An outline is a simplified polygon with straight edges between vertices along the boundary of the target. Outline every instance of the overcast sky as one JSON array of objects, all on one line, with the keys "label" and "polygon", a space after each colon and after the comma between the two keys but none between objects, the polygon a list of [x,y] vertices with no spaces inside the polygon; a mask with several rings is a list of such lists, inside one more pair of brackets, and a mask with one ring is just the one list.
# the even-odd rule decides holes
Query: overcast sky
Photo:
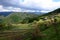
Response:
[{"label": "overcast sky", "polygon": [[0,0],[0,12],[6,12],[4,11],[10,12],[8,11],[19,12],[48,12],[54,10],[58,8],[60,8],[60,0]]}]

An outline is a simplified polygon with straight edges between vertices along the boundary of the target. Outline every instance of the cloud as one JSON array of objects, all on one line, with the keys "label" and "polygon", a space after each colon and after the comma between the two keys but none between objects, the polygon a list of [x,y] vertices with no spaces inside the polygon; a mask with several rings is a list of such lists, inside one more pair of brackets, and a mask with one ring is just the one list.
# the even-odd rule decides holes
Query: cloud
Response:
[{"label": "cloud", "polygon": [[60,2],[55,2],[52,0],[25,0],[25,1],[20,3],[21,5],[22,6],[23,6],[27,8],[37,9],[40,10],[40,9],[43,10],[52,10],[56,8],[60,7]]},{"label": "cloud", "polygon": [[5,10],[1,4],[0,7],[0,12],[3,11],[8,11],[6,8]]},{"label": "cloud", "polygon": [[[2,11],[14,11],[15,12],[16,11],[16,12],[48,12],[53,10],[57,8],[60,8],[60,1],[59,2],[55,2],[53,0],[6,0],[4,1],[4,0],[0,0],[0,5],[1,6],[0,9],[2,9]],[[1,11],[1,10],[0,11]]]},{"label": "cloud", "polygon": [[1,4],[0,6],[0,12],[21,12],[21,9],[20,8],[10,7],[3,7]]},{"label": "cloud", "polygon": [[0,6],[0,12],[35,12],[35,10],[28,10],[20,8],[13,7],[9,6],[11,7],[5,7],[1,5]]}]

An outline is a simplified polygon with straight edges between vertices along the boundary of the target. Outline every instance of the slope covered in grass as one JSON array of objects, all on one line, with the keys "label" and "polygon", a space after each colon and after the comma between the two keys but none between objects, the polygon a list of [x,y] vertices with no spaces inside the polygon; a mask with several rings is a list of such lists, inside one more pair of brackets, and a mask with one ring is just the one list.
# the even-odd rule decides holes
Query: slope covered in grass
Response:
[{"label": "slope covered in grass", "polygon": [[[16,12],[18,13],[15,12],[13,13],[8,16],[7,15],[7,19],[9,19],[10,22],[13,23],[25,23],[34,22],[32,21],[37,20],[38,15],[34,14],[31,13],[31,14],[23,12]],[[8,21],[8,20],[7,20],[7,21]]]}]

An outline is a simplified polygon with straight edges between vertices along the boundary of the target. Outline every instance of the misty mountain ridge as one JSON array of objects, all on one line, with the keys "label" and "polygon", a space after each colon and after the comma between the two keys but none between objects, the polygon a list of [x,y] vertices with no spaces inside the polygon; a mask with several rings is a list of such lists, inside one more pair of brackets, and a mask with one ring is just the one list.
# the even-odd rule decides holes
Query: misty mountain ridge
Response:
[{"label": "misty mountain ridge", "polygon": [[[0,12],[0,15],[7,16],[12,13],[19,13],[19,12]],[[35,12],[20,12],[20,13],[25,13],[34,14],[41,15],[45,13]]]},{"label": "misty mountain ridge", "polygon": [[0,16],[3,15],[3,16],[7,16],[13,12],[0,12]]}]

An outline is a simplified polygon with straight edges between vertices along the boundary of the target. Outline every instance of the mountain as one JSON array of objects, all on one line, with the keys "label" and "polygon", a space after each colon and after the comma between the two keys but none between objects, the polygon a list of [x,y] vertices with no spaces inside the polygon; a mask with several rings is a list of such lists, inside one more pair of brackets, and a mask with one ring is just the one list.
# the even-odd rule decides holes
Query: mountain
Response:
[{"label": "mountain", "polygon": [[[7,31],[7,30],[10,31],[11,30],[14,34],[15,35],[15,32],[13,32],[13,31],[18,31],[19,33],[18,33],[18,36],[15,36],[13,39],[13,40],[17,37],[18,40],[21,37],[19,36],[20,35],[20,31],[21,31],[21,35],[23,35],[22,38],[23,40],[31,40],[31,39],[34,40],[36,38],[36,40],[60,40],[60,9],[57,9],[53,11],[43,15],[40,15],[40,17],[44,17],[45,18],[45,17],[49,17],[45,20],[45,19],[40,19],[38,21],[35,21],[38,18],[38,15],[37,14],[29,13],[28,12],[14,12],[7,16],[5,17],[1,16],[2,20],[0,19],[0,30],[2,29],[4,33],[5,31]],[[50,14],[51,16],[55,16],[53,19],[55,20],[51,20],[51,18],[50,18]],[[2,40],[6,39],[7,40],[7,38],[6,37],[2,37]],[[25,30],[25,29],[32,29],[32,30]],[[25,24],[22,24],[22,23],[25,23]],[[21,29],[24,29],[24,30],[21,30]],[[11,36],[11,39],[12,39],[12,36]],[[32,21],[32,23],[30,23]],[[6,24],[7,26],[5,26]],[[11,29],[13,29],[13,31]],[[8,39],[10,39],[9,37]],[[28,23],[26,24],[26,23]],[[4,30],[6,30],[4,31]],[[4,35],[5,36],[5,34]],[[32,35],[32,34],[34,34]],[[34,37],[34,36],[36,36]],[[4,19],[3,19],[4,18]],[[2,25],[2,26],[1,25]],[[20,30],[19,30],[20,29]],[[2,32],[2,31],[1,32]],[[10,34],[10,33],[9,33]],[[12,34],[11,34],[12,35]],[[24,34],[24,35],[23,34]],[[1,39],[1,38],[0,38]]]},{"label": "mountain", "polygon": [[57,9],[53,11],[49,12],[49,14],[55,14],[60,13],[60,8]]},{"label": "mountain", "polygon": [[49,13],[60,13],[60,8],[57,9]]},{"label": "mountain", "polygon": [[39,20],[37,19],[38,15],[36,14],[25,12],[14,12],[10,14],[11,15],[6,16],[7,21],[9,21],[13,23],[19,23],[24,22],[24,23],[28,22],[29,23],[34,21],[35,20]]},{"label": "mountain", "polygon": [[43,16],[47,16],[51,15],[52,16],[58,14],[60,14],[60,8],[56,9],[43,15]]},{"label": "mountain", "polygon": [[39,15],[42,15],[46,13],[38,12],[26,12],[28,13],[32,14],[31,13]]},{"label": "mountain", "polygon": [[0,12],[0,15],[6,16],[12,13],[13,12]]},{"label": "mountain", "polygon": [[[0,15],[7,16],[12,13],[16,13],[14,12],[0,12]],[[25,13],[34,14],[43,15],[45,13],[37,12],[22,12]]]}]

